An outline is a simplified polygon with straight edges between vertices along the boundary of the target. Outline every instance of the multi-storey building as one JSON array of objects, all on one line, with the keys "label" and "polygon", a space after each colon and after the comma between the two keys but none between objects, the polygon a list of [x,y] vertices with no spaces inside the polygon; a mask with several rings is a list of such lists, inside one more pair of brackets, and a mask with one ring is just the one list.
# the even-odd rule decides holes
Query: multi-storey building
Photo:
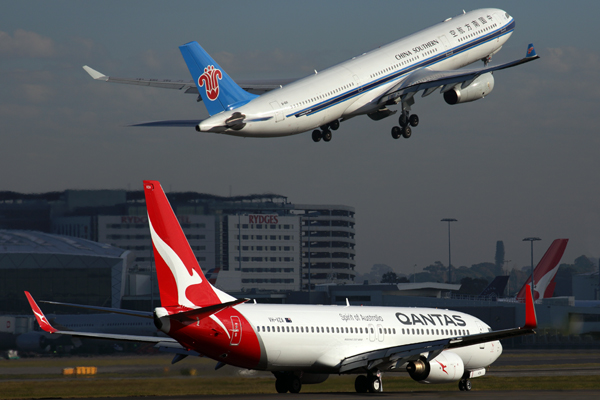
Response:
[{"label": "multi-storey building", "polygon": [[[166,193],[204,272],[211,271],[211,279],[216,279],[216,285],[226,291],[272,290],[277,291],[303,290],[321,283],[352,283],[355,275],[354,208],[346,206],[314,205],[294,205],[284,196],[272,194],[224,197],[191,192]],[[127,293],[156,293],[156,283],[152,284],[153,254],[148,225],[143,191],[103,190],[69,191],[30,195],[0,191],[0,228],[16,229],[20,226],[107,243],[132,252],[135,256],[127,286]]]}]

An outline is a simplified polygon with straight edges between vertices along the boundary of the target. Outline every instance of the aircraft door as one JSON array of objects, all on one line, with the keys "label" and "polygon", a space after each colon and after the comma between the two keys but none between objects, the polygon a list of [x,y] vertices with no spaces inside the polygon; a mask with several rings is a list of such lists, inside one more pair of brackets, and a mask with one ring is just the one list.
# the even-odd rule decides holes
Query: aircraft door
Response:
[{"label": "aircraft door", "polygon": [[362,92],[362,89],[359,87],[361,86],[359,77],[357,75],[353,75],[354,83],[355,81],[355,86],[358,88],[359,92]]},{"label": "aircraft door", "polygon": [[438,37],[442,43],[444,47],[444,49],[448,49],[450,45],[448,40],[445,35],[443,35]]},{"label": "aircraft door", "polygon": [[284,120],[284,112],[279,103],[280,102],[274,101],[270,103],[271,107],[275,110],[275,118],[276,122],[279,122]]},{"label": "aircraft door", "polygon": [[230,346],[237,346],[240,344],[242,333],[242,324],[241,326],[240,320],[238,316],[231,316],[231,335]]},{"label": "aircraft door", "polygon": [[[480,322],[476,320],[476,324],[479,330],[479,333],[484,333],[484,329]],[[480,349],[485,349],[486,342],[483,343],[482,342],[479,346]]]},{"label": "aircraft door", "polygon": [[373,324],[369,324],[367,329],[368,329],[369,336],[369,340],[372,342],[374,342],[376,339],[375,328]]},{"label": "aircraft door", "polygon": [[378,324],[377,327],[377,337],[380,342],[383,342],[384,340],[384,333],[385,333],[384,329],[381,324]]}]

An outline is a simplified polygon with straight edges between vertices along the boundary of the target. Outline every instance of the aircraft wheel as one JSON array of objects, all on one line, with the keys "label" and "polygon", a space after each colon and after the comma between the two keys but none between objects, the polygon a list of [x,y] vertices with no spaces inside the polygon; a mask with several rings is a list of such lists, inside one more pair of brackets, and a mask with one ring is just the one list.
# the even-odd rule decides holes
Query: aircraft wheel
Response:
[{"label": "aircraft wheel", "polygon": [[301,390],[302,384],[300,378],[294,375],[290,378],[289,385],[289,389],[290,393],[299,393]]},{"label": "aircraft wheel", "polygon": [[391,134],[394,139],[398,139],[401,135],[402,134],[402,130],[400,127],[396,126],[392,128]]},{"label": "aircraft wheel", "polygon": [[465,379],[461,379],[459,382],[458,386],[460,391],[469,391],[472,389],[472,385],[470,381],[470,380]]},{"label": "aircraft wheel", "polygon": [[419,118],[416,114],[412,114],[409,118],[409,122],[410,126],[415,127],[419,124]]},{"label": "aircraft wheel", "polygon": [[319,142],[321,140],[322,136],[321,131],[317,130],[314,130],[312,133],[312,140],[315,142]]},{"label": "aircraft wheel", "polygon": [[288,383],[287,379],[281,378],[277,379],[276,380],[275,385],[277,393],[287,393],[289,389],[288,386],[289,386]]},{"label": "aircraft wheel", "polygon": [[402,136],[405,138],[410,138],[412,133],[410,126],[406,126],[402,131]]},{"label": "aircraft wheel", "polygon": [[368,379],[368,385],[369,383],[368,390],[371,394],[372,393],[382,392],[382,384],[381,379],[377,376],[370,376]]},{"label": "aircraft wheel", "polygon": [[361,393],[365,393],[368,391],[369,387],[368,388],[369,385],[367,377],[364,375],[358,375],[356,379],[355,380],[355,388],[356,392]]},{"label": "aircraft wheel", "polygon": [[399,118],[399,125],[404,128],[405,127],[409,124],[409,122],[407,114],[404,112],[403,111]]},{"label": "aircraft wheel", "polygon": [[324,131],[323,132],[322,137],[325,142],[329,142],[332,138],[332,134],[331,131],[327,130],[326,130]]},{"label": "aircraft wheel", "polygon": [[340,125],[339,120],[333,120],[329,125],[332,131],[333,129],[334,131],[338,129]]}]

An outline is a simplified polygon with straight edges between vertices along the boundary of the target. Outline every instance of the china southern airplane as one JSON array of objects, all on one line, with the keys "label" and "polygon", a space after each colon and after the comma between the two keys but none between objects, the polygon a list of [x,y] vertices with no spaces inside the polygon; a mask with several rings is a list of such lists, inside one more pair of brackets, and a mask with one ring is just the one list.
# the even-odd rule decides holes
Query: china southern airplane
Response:
[{"label": "china southern airplane", "polygon": [[494,331],[482,321],[468,314],[455,311],[429,308],[299,305],[247,303],[249,299],[236,299],[212,286],[201,270],[162,188],[158,181],[144,181],[144,189],[157,270],[161,303],[152,313],[126,310],[104,309],[107,311],[152,318],[156,326],[170,337],[144,336],[82,332],[58,330],[51,325],[29,293],[25,292],[38,322],[44,331],[56,334],[153,343],[160,349],[175,353],[173,364],[189,355],[201,355],[217,360],[216,369],[228,364],[243,368],[270,371],[276,376],[276,392],[300,392],[302,384],[323,382],[331,374],[359,374],[354,383],[357,392],[382,392],[381,372],[407,372],[414,380],[423,383],[439,383],[458,382],[460,390],[471,390],[471,378],[483,376],[487,369],[502,353],[501,339],[534,333],[537,323],[532,295],[527,291],[525,324],[520,328]]},{"label": "china southern airplane", "polygon": [[[87,66],[82,67],[96,80],[182,90],[186,93],[199,94],[198,101],[203,101],[210,116],[206,119],[156,121],[137,124],[133,126],[166,126],[195,127],[198,132],[210,132],[245,137],[272,137],[293,135],[312,130],[312,138],[315,142],[332,140],[332,131],[339,129],[340,123],[356,116],[365,114],[374,120],[381,120],[397,113],[388,107],[400,105],[399,125],[391,129],[392,138],[411,137],[411,128],[419,124],[418,115],[409,113],[416,94],[421,91],[424,98],[439,89],[448,104],[465,103],[483,98],[494,89],[493,72],[525,63],[539,58],[530,43],[525,58],[496,66],[489,66],[492,56],[499,51],[512,34],[515,26],[515,20],[503,10],[488,8],[464,13],[386,45],[296,81],[235,82],[204,50],[197,42],[191,42],[179,47],[194,81],[120,78],[106,76]],[[481,60],[485,67],[477,69],[458,69]]]}]

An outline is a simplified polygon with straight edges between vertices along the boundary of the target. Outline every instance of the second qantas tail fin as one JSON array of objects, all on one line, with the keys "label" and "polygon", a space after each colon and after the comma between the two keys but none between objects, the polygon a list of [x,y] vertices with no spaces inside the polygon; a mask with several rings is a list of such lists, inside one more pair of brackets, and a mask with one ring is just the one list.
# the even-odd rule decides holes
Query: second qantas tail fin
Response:
[{"label": "second qantas tail fin", "polygon": [[208,111],[211,116],[226,110],[234,109],[247,103],[258,96],[247,92],[234,82],[229,76],[212,58],[197,42],[190,42],[179,47],[182,55]]},{"label": "second qantas tail fin", "polygon": [[[534,292],[535,300],[552,297],[556,285],[554,279],[558,270],[558,265],[563,255],[569,239],[555,239],[544,255],[534,270]],[[525,302],[526,296],[526,292],[530,290],[531,277],[529,277],[517,295],[517,301],[521,302]]]},{"label": "second qantas tail fin", "polygon": [[165,308],[174,307],[193,309],[233,301],[234,298],[213,287],[204,275],[186,238],[162,188],[158,181],[144,181],[144,188],[150,229],[154,250],[155,261],[161,301],[161,305]]}]

